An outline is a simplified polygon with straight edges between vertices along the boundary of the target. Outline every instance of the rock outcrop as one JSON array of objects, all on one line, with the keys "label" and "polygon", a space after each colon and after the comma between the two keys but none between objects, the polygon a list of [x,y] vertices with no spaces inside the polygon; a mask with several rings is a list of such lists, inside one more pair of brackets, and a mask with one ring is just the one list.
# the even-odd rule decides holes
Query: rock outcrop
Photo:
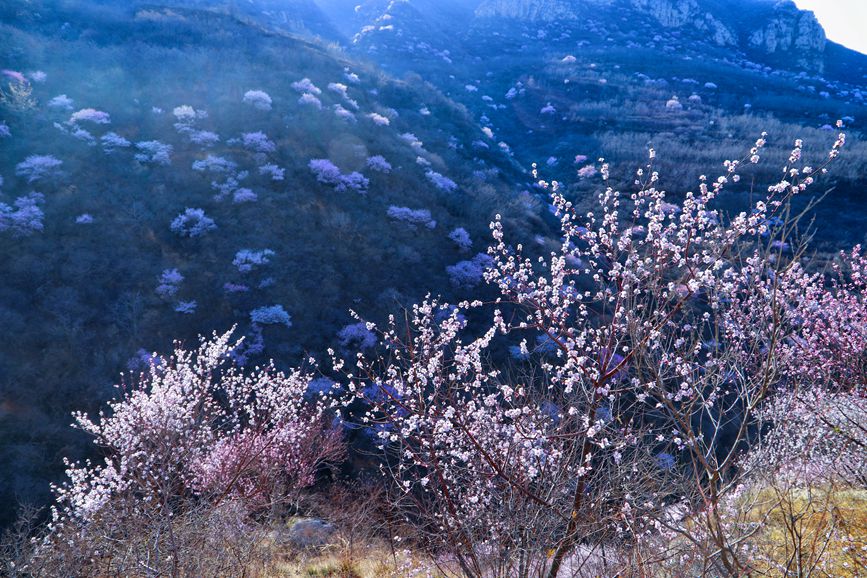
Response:
[{"label": "rock outcrop", "polygon": [[737,34],[711,13],[702,9],[697,0],[631,0],[631,5],[636,9],[651,16],[665,28],[680,28],[688,25],[705,34],[716,44],[722,46],[732,46],[737,45]]},{"label": "rock outcrop", "polygon": [[792,2],[781,2],[775,6],[772,17],[749,35],[749,47],[771,55],[779,55],[790,56],[798,66],[818,70],[822,68],[826,38],[824,30],[812,12],[799,10]]},{"label": "rock outcrop", "polygon": [[475,12],[476,16],[482,18],[498,17],[531,21],[577,20],[577,15],[568,1],[564,0],[485,0],[477,8]]}]

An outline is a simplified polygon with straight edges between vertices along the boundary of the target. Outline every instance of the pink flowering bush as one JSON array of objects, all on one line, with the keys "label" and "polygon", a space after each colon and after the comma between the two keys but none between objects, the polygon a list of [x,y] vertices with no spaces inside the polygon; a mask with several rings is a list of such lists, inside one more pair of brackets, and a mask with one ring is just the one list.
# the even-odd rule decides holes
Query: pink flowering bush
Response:
[{"label": "pink flowering bush", "polygon": [[[860,312],[849,318],[844,311],[864,308],[860,251],[843,256],[852,280],[826,286],[818,276],[805,275],[797,255],[784,255],[775,235],[791,234],[792,222],[775,233],[769,222],[786,213],[789,200],[812,185],[825,170],[802,166],[798,141],[782,178],[749,210],[726,218],[713,203],[746,162],[757,163],[765,141],[764,134],[742,161],[726,161],[724,174],[713,180],[702,177],[696,192],[687,192],[678,204],[659,188],[652,150],[647,166],[636,172],[636,191],[625,195],[607,186],[598,196],[599,210],[580,214],[555,183],[539,182],[550,190],[562,232],[561,246],[545,255],[508,243],[499,216],[491,225],[494,239],[489,262],[478,272],[500,292],[486,324],[467,324],[487,310],[481,301],[448,304],[431,297],[379,330],[385,357],[369,359],[361,352],[351,365],[336,358],[335,369],[346,373],[350,404],[362,399],[367,409],[356,422],[371,431],[387,458],[392,504],[417,526],[432,550],[447,554],[463,576],[561,576],[592,566],[603,576],[667,568],[690,574],[745,575],[752,566],[741,531],[730,531],[723,514],[748,470],[742,459],[745,449],[755,444],[765,409],[794,380],[829,391],[857,382],[861,367],[798,368],[791,350],[812,338],[819,353],[863,360],[865,349]],[[498,349],[512,343],[524,365],[496,364]],[[824,164],[836,158],[846,139],[841,133]],[[594,550],[607,544],[614,554],[601,562]],[[600,173],[607,182],[608,166],[602,162]]]},{"label": "pink flowering bush", "polygon": [[99,556],[117,552],[121,564],[125,540],[134,541],[124,532],[137,524],[146,532],[167,531],[165,540],[157,533],[151,537],[166,550],[154,550],[149,564],[175,566],[179,554],[168,537],[174,519],[180,535],[182,517],[192,511],[201,511],[206,504],[212,512],[230,503],[248,513],[264,510],[312,484],[320,465],[342,459],[344,449],[340,431],[331,427],[324,402],[304,399],[312,376],[297,370],[282,374],[270,364],[246,373],[232,363],[232,354],[242,343],[232,339],[232,331],[203,340],[194,351],[177,347],[171,356],[151,362],[136,385],[122,388],[120,397],[95,419],[81,413],[75,415],[75,426],[92,436],[106,456],[98,462],[68,463],[68,482],[54,488],[58,505],[53,509],[50,540],[92,541],[91,547],[106,549]]}]

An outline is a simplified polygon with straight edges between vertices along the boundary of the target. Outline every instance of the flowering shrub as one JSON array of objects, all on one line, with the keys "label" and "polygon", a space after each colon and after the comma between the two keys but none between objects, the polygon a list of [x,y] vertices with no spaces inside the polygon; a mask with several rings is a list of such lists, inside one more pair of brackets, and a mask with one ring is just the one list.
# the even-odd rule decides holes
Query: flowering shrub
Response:
[{"label": "flowering shrub", "polygon": [[[25,236],[43,230],[43,224],[44,214],[40,206],[44,201],[43,195],[36,193],[32,193],[18,198],[13,202],[13,206],[0,202],[0,233],[8,231],[14,236]],[[0,186],[2,186],[2,178],[0,178]]]},{"label": "flowering shrub", "polygon": [[316,176],[318,182],[333,186],[336,192],[344,192],[348,190],[353,190],[361,194],[366,193],[369,185],[369,180],[360,173],[354,172],[347,174],[342,174],[337,166],[327,159],[312,159],[307,165]]},{"label": "flowering shrub", "polygon": [[372,349],[379,342],[376,334],[372,332],[364,321],[344,326],[338,333],[338,342],[342,350],[347,351],[360,351]]},{"label": "flowering shrub", "polygon": [[111,122],[110,116],[108,113],[91,108],[84,108],[72,114],[69,120],[70,123],[76,123],[84,121],[96,124],[110,124]]},{"label": "flowering shrub", "polygon": [[448,236],[457,246],[462,251],[469,251],[472,247],[472,241],[468,232],[462,227],[458,227],[451,231]]},{"label": "flowering shrub", "polygon": [[455,182],[439,173],[429,169],[425,173],[426,178],[439,189],[448,192],[453,192],[458,188]]},{"label": "flowering shrub", "polygon": [[285,169],[282,168],[274,164],[267,164],[259,167],[259,174],[269,176],[272,181],[283,181],[285,174]]},{"label": "flowering shrub", "polygon": [[300,96],[297,103],[304,105],[312,106],[317,109],[321,110],[322,104],[319,98],[314,95],[310,93],[305,93]]},{"label": "flowering shrub", "polygon": [[266,111],[270,111],[272,107],[272,99],[266,92],[259,90],[248,90],[243,97],[243,102],[259,110]]},{"label": "flowering shrub", "polygon": [[472,289],[479,285],[484,279],[484,275],[485,269],[493,264],[491,258],[487,255],[483,253],[479,253],[473,259],[461,261],[456,264],[446,268],[447,273],[452,286],[458,289]]},{"label": "flowering shrub", "polygon": [[210,218],[206,216],[203,209],[187,208],[184,212],[177,216],[171,223],[170,227],[173,232],[182,237],[189,237],[193,238],[202,236],[208,232],[217,228],[215,222]]},{"label": "flowering shrub", "polygon": [[382,126],[389,126],[390,122],[389,118],[384,116],[377,113],[370,113],[365,115],[372,121],[376,124]]},{"label": "flowering shrub", "polygon": [[[344,452],[340,432],[329,426],[324,403],[304,399],[311,376],[299,371],[280,373],[270,363],[247,374],[232,363],[232,354],[242,343],[231,339],[231,332],[202,341],[196,350],[188,351],[177,345],[173,355],[148,362],[138,383],[123,390],[95,420],[82,413],[75,414],[76,426],[93,437],[106,456],[98,462],[68,463],[68,483],[54,488],[58,504],[52,511],[51,540],[62,544],[78,542],[90,555],[103,556],[99,549],[124,551],[124,545],[114,542],[135,539],[126,532],[140,523],[143,531],[153,531],[156,524],[181,532],[181,517],[202,507],[215,508],[231,502],[245,515],[262,510],[313,483],[315,473],[322,464],[341,459]],[[170,539],[149,564],[169,563],[168,571],[185,552]]]},{"label": "flowering shrub", "polygon": [[436,226],[436,221],[432,219],[430,211],[425,209],[411,209],[407,207],[400,207],[392,205],[387,209],[387,215],[392,219],[407,224],[413,231],[418,225],[422,225],[429,229],[434,229]]},{"label": "flowering shrub", "polygon": [[292,88],[298,92],[303,93],[308,93],[314,95],[321,95],[322,91],[316,86],[313,83],[309,78],[303,78],[302,80],[292,83]]},{"label": "flowering shrub", "polygon": [[577,170],[577,175],[581,178],[591,178],[597,175],[598,171],[594,165],[587,165]]},{"label": "flowering shrub", "polygon": [[130,147],[132,143],[130,141],[114,132],[108,132],[99,139],[105,152],[109,154],[119,149]]},{"label": "flowering shrub", "polygon": [[248,188],[243,187],[235,190],[232,195],[232,200],[234,204],[240,204],[244,203],[255,202],[258,200],[258,196],[255,192]]},{"label": "flowering shrub", "polygon": [[262,131],[242,134],[242,144],[246,149],[261,153],[272,153],[276,151],[276,146]]},{"label": "flowering shrub", "polygon": [[96,144],[96,140],[94,136],[90,132],[82,128],[78,127],[73,129],[70,133],[73,137],[86,143],[89,145],[93,146]]},{"label": "flowering shrub", "polygon": [[193,123],[196,119],[196,111],[191,105],[181,105],[174,108],[172,113],[178,123],[182,125],[188,125]]},{"label": "flowering shrub", "polygon": [[52,98],[48,101],[47,106],[51,108],[55,108],[65,110],[71,110],[73,107],[74,101],[65,94],[62,94]]},{"label": "flowering shrub", "polygon": [[222,157],[208,154],[206,158],[194,161],[192,165],[192,170],[199,172],[212,172],[216,173],[233,172],[237,167],[236,163]]},{"label": "flowering shrub", "polygon": [[220,136],[212,131],[202,130],[190,130],[187,134],[187,136],[192,143],[207,147],[211,147],[220,142]]},{"label": "flowering shrub", "polygon": [[351,123],[354,122],[358,122],[354,114],[339,104],[335,104],[333,107],[334,112],[337,117],[343,120]]},{"label": "flowering shrub", "polygon": [[251,311],[250,316],[252,323],[259,325],[285,325],[287,328],[292,326],[291,317],[285,310],[282,305],[274,305],[260,307]]},{"label": "flowering shrub", "polygon": [[139,152],[133,158],[142,163],[150,163],[167,166],[171,163],[171,155],[173,151],[172,145],[166,144],[159,141],[141,141],[136,143],[136,147]]},{"label": "flowering shrub", "polygon": [[16,175],[27,178],[28,183],[32,183],[41,180],[55,177],[60,174],[60,168],[64,162],[51,155],[32,155],[16,165]]},{"label": "flowering shrub", "polygon": [[165,269],[158,278],[158,284],[156,290],[157,294],[162,298],[166,299],[174,297],[177,293],[184,278],[182,274],[175,268],[171,269]]},{"label": "flowering shrub", "polygon": [[267,249],[256,251],[244,249],[237,252],[232,263],[241,273],[247,273],[251,271],[256,267],[266,265],[270,263],[270,258],[276,254],[273,250]]},{"label": "flowering shrub", "polygon": [[386,174],[390,173],[392,169],[392,165],[381,155],[373,155],[375,156],[368,157],[366,161],[366,166],[372,170]]}]

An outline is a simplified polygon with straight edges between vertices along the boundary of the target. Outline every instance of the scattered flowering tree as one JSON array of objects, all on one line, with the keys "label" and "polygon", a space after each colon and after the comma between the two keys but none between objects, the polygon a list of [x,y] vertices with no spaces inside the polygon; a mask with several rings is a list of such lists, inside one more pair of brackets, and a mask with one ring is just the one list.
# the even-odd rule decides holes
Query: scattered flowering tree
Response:
[{"label": "scattered flowering tree", "polygon": [[291,317],[285,310],[282,305],[274,305],[270,306],[265,306],[254,309],[250,314],[251,321],[257,325],[284,325],[288,328],[292,326]]},{"label": "scattered flowering tree", "polygon": [[194,238],[202,236],[208,232],[217,228],[214,220],[206,216],[203,209],[193,208],[187,208],[184,212],[177,216],[171,223],[170,227],[173,232],[182,237],[187,237]]},{"label": "scattered flowering tree", "polygon": [[381,155],[375,155],[368,158],[366,162],[367,167],[374,171],[379,172],[386,174],[390,173],[392,169],[392,165]]},{"label": "scattered flowering tree", "polygon": [[205,159],[196,160],[192,164],[192,170],[199,172],[205,172],[220,173],[233,172],[237,168],[237,164],[223,157],[208,154]]},{"label": "scattered flowering tree", "polygon": [[446,192],[454,192],[458,187],[454,181],[435,171],[428,169],[425,173],[426,178],[439,189]]},{"label": "scattered flowering tree", "polygon": [[311,106],[319,110],[322,108],[322,103],[318,97],[310,93],[304,93],[299,97],[298,102],[299,104],[304,105]]},{"label": "scattered flowering tree", "polygon": [[6,89],[0,87],[0,103],[2,103],[12,110],[25,111],[35,108],[37,104],[36,100],[32,96],[32,85],[25,76],[18,71],[3,69],[0,74],[8,79]]},{"label": "scattered flowering tree", "polygon": [[156,288],[156,292],[161,298],[168,299],[172,298],[177,294],[184,279],[183,275],[175,268],[170,269],[165,269],[158,278],[158,284]]},{"label": "scattered flowering tree", "polygon": [[211,131],[203,130],[197,130],[193,129],[186,133],[190,141],[195,144],[206,147],[210,147],[220,142],[220,137],[218,134]]},{"label": "scattered flowering tree", "polygon": [[388,117],[381,115],[377,113],[370,113],[366,115],[371,121],[380,126],[390,126],[390,121]]},{"label": "scattered flowering tree", "polygon": [[493,264],[492,260],[486,253],[479,253],[473,259],[461,261],[454,265],[446,267],[446,271],[453,288],[466,290],[475,288],[484,281],[484,275],[485,269]]},{"label": "scattered flowering tree", "polygon": [[96,124],[110,124],[111,122],[110,115],[106,112],[91,108],[84,108],[86,109],[81,109],[71,115],[69,122],[73,124],[81,122],[90,122]]},{"label": "scattered flowering tree", "polygon": [[[43,224],[44,214],[40,206],[44,201],[44,197],[39,193],[31,193],[15,200],[12,206],[0,202],[0,233],[9,231],[13,236],[26,236],[43,230]],[[0,178],[0,185],[2,185],[2,178]]]},{"label": "scattered flowering tree", "polygon": [[74,103],[73,99],[69,98],[66,94],[62,94],[55,97],[48,101],[47,106],[51,108],[55,108],[63,110],[72,110]]},{"label": "scattered flowering tree", "polygon": [[276,151],[276,145],[261,131],[242,134],[242,143],[245,149],[260,153],[272,153]]},{"label": "scattered flowering tree", "polygon": [[51,155],[32,155],[16,165],[16,175],[27,178],[28,183],[32,183],[41,180],[52,178],[58,176],[63,162]]},{"label": "scattered flowering tree", "polygon": [[360,173],[356,172],[345,174],[341,173],[340,169],[328,159],[312,159],[307,165],[315,175],[318,182],[333,186],[336,192],[344,192],[348,190],[352,190],[361,194],[365,194],[369,185],[369,180]]},{"label": "scattered flowering tree", "polygon": [[171,163],[171,155],[173,151],[173,146],[159,141],[140,141],[135,145],[138,152],[133,156],[136,160],[142,163],[149,163],[166,166]]},{"label": "scattered flowering tree", "polygon": [[338,333],[338,343],[343,351],[360,351],[369,350],[375,347],[378,343],[378,339],[375,333],[363,322],[359,322],[344,326]]},{"label": "scattered flowering tree", "polygon": [[100,141],[104,150],[108,154],[114,152],[119,149],[129,148],[132,145],[130,141],[114,132],[109,132],[101,136]]},{"label": "scattered flowering tree", "polygon": [[272,99],[266,92],[259,90],[251,90],[244,93],[243,102],[259,110],[266,111],[270,111],[272,107]]},{"label": "scattered flowering tree", "polygon": [[268,176],[272,181],[283,181],[285,176],[285,170],[277,165],[273,164],[268,164],[259,166],[258,171],[260,175]]},{"label": "scattered flowering tree", "polygon": [[472,247],[472,241],[468,232],[462,227],[457,227],[448,234],[450,240],[452,240],[461,251],[469,251]]},{"label": "scattered flowering tree", "polygon": [[298,92],[303,93],[308,93],[314,95],[321,95],[322,91],[308,78],[303,78],[302,80],[298,81],[292,83],[292,88]]},{"label": "scattered flowering tree", "polygon": [[435,229],[437,223],[432,217],[430,211],[426,209],[411,209],[407,207],[400,207],[392,205],[388,208],[387,213],[388,217],[396,221],[405,223],[414,231],[419,224],[429,229]]},{"label": "scattered flowering tree", "polygon": [[237,252],[232,263],[241,273],[246,273],[251,272],[254,268],[266,265],[270,263],[270,258],[276,254],[273,250],[267,249],[256,251],[244,249]]}]

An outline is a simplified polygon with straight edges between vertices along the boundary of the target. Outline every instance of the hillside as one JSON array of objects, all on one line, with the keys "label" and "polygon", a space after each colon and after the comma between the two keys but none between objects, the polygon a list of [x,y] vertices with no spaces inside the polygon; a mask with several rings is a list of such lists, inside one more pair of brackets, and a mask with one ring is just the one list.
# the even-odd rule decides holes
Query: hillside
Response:
[{"label": "hillside", "polygon": [[[250,343],[245,361],[257,363],[272,357],[289,366],[336,344],[350,349],[367,339],[348,310],[379,320],[433,291],[452,299],[472,296],[480,284],[490,219],[500,212],[510,232],[542,249],[556,244],[547,193],[533,186],[530,170],[537,162],[542,177],[564,181],[566,194],[581,207],[594,200],[602,157],[611,163],[614,184],[628,187],[653,146],[664,185],[679,195],[724,159],[740,159],[763,130],[770,132],[767,163],[745,169],[743,181],[720,200],[726,210],[741,211],[763,184],[777,177],[795,138],[805,138],[804,157],[820,160],[836,138],[833,122],[843,119],[852,143],[832,174],[833,195],[817,208],[817,247],[824,252],[865,240],[867,149],[860,139],[867,113],[867,57],[828,41],[816,19],[790,3],[706,0],[399,0],[309,0],[78,2],[14,0],[0,4],[0,66],[5,99],[0,105],[0,321],[10,337],[0,347],[0,523],[18,500],[44,502],[61,468],[60,455],[81,456],[82,438],[67,428],[72,409],[92,409],[115,392],[110,386],[121,371],[138,371],[149,352],[235,325]],[[14,93],[20,83],[33,92]]]},{"label": "hillside", "polygon": [[[72,409],[92,408],[114,392],[110,386],[121,371],[137,371],[144,352],[165,350],[173,342],[237,325],[248,337],[251,363],[274,357],[289,365],[338,341],[338,331],[353,323],[350,307],[377,319],[431,290],[455,293],[446,268],[483,250],[486,226],[495,212],[503,212],[525,231],[539,221],[531,199],[518,195],[515,164],[500,151],[473,146],[486,136],[463,109],[423,82],[395,81],[333,48],[215,10],[145,5],[127,7],[44,5],[4,3],[0,16],[1,68],[30,74],[28,101],[16,102],[10,90],[0,116],[10,135],[0,140],[3,212],[0,252],[0,321],[9,337],[0,347],[0,496],[6,517],[17,500],[46,500],[49,480],[59,472],[60,457],[77,438],[67,427]],[[448,234],[461,226],[470,234],[459,245]],[[59,166],[40,165],[38,159],[55,159]]]},{"label": "hillside", "polygon": [[[867,57],[828,41],[812,13],[798,11],[792,3],[623,0],[562,1],[498,0],[448,5],[447,10],[425,0],[397,2],[365,2],[355,13],[354,23],[343,22],[341,32],[352,39],[350,51],[373,60],[395,75],[420,75],[465,107],[526,170],[535,161],[545,176],[574,184],[576,201],[584,200],[596,183],[576,178],[576,172],[604,156],[619,184],[631,183],[631,171],[645,159],[648,147],[658,150],[660,173],[669,188],[685,192],[720,158],[741,158],[744,145],[765,129],[779,153],[757,179],[769,179],[784,160],[783,153],[800,136],[811,154],[818,155],[834,141],[833,121],[843,118],[849,131],[861,132],[867,110]],[[818,233],[834,246],[863,236],[860,208],[864,185],[864,155],[854,154],[836,175],[834,201],[818,209],[824,220],[857,211],[857,217]]]}]

